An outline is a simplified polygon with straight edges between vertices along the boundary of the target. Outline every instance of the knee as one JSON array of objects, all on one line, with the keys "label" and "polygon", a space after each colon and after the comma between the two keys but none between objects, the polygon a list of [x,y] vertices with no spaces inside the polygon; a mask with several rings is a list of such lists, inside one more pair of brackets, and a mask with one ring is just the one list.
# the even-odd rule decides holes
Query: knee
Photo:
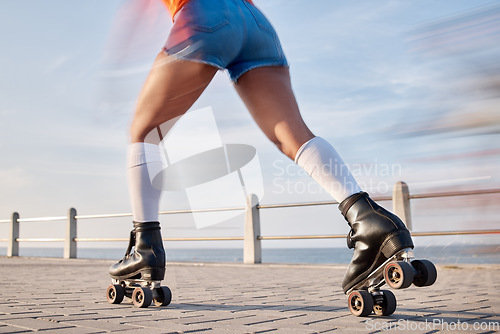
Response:
[{"label": "knee", "polygon": [[130,137],[132,142],[144,142],[144,140],[146,136],[146,134],[142,126],[140,126],[140,123],[136,121],[135,117],[131,124],[129,130]]},{"label": "knee", "polygon": [[291,159],[295,161],[295,156],[302,145],[316,136],[308,130],[301,133],[293,132],[286,132],[286,135],[276,136],[274,138],[270,138],[273,143],[287,156]]},{"label": "knee", "polygon": [[147,122],[139,117],[134,117],[129,129],[130,139],[131,137],[131,142],[145,142],[145,141],[157,144],[161,141],[158,131],[156,131],[156,125],[150,122]]},{"label": "knee", "polygon": [[295,158],[296,152],[298,151],[299,147],[297,147],[289,145],[282,145],[280,149],[282,152],[292,160],[296,159]]},{"label": "knee", "polygon": [[296,142],[293,142],[281,141],[277,139],[276,140],[272,140],[278,149],[292,160],[294,160],[297,152],[299,149],[301,145]]},{"label": "knee", "polygon": [[162,139],[168,134],[180,117],[182,117],[182,114],[172,117],[161,115],[135,112],[136,114],[130,126],[130,136],[132,142],[146,142],[154,144],[159,144]]}]

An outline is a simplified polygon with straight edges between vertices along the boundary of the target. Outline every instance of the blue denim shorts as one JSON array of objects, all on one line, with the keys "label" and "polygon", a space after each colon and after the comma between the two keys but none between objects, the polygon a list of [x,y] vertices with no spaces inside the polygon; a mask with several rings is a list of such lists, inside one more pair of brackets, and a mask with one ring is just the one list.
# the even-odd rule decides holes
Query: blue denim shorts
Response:
[{"label": "blue denim shorts", "polygon": [[227,69],[233,82],[237,81],[240,76],[251,69],[264,66],[289,66],[275,30],[265,16],[253,5],[245,0],[191,0],[174,16],[174,24],[163,50],[168,54],[180,59],[201,62],[223,69]]}]

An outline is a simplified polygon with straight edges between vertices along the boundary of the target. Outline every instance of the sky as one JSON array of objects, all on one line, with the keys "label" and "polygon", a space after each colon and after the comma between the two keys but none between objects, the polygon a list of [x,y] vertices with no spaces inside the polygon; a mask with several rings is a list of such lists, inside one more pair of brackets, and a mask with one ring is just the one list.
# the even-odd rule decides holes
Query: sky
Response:
[{"label": "sky", "polygon": [[[303,0],[254,0],[255,4],[269,17],[277,31],[289,62],[293,86],[304,119],[313,132],[331,142],[350,167],[363,188],[375,195],[389,195],[396,180],[408,182],[411,193],[500,188],[500,122],[498,86],[492,85],[499,72],[493,59],[499,56],[499,17],[488,18],[488,13],[497,13],[500,1],[430,1],[346,1],[316,0],[305,7]],[[125,154],[128,141],[128,127],[133,113],[135,100],[154,58],[166,39],[171,25],[170,19],[159,3],[152,7],[147,20],[132,17],[122,1],[0,0],[0,153],[0,219],[8,219],[15,210],[23,217],[65,216],[69,207],[75,207],[80,215],[130,212],[126,181]],[[266,204],[330,200],[329,196],[266,139],[255,124],[234,91],[225,72],[220,72],[191,110],[211,108],[222,144],[247,144],[255,148],[259,159],[264,189],[261,203]],[[415,200],[412,204],[415,231],[498,228],[498,195],[481,198]],[[262,235],[345,234],[349,229],[335,206],[294,209],[261,210]],[[243,215],[239,215],[219,224],[202,229],[197,229],[193,216],[161,216],[164,236],[242,236]],[[79,237],[128,237],[131,219],[80,220]],[[21,237],[61,237],[64,233],[64,222],[22,223]],[[315,247],[344,246],[344,240],[300,241],[266,241],[263,247]],[[186,194],[180,190],[163,193],[161,210],[177,210],[191,207]],[[418,239],[415,243],[425,245],[469,242],[499,244],[496,237]],[[170,244],[166,247],[241,247],[239,241],[220,244],[187,242]],[[8,224],[0,224],[0,239],[7,235]],[[88,247],[122,247],[118,244],[92,244]]]}]

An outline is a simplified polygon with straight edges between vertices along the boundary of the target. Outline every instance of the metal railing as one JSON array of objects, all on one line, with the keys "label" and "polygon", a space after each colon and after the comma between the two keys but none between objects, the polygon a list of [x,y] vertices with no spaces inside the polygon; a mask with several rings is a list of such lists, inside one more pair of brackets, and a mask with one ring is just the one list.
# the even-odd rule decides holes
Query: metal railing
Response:
[{"label": "metal railing", "polygon": [[[77,215],[76,209],[71,208],[66,216],[29,218],[21,218],[17,212],[13,213],[10,220],[0,220],[0,223],[10,223],[9,238],[0,240],[0,242],[8,242],[7,257],[19,256],[19,242],[64,242],[64,258],[77,258],[77,243],[82,242],[121,241],[128,241],[128,238],[77,238],[77,221],[85,219],[103,219],[108,218],[131,217],[132,213],[85,215]],[[257,196],[253,194],[247,198],[246,207],[237,207],[197,210],[187,210],[159,211],[160,215],[235,211],[245,211],[244,235],[231,237],[189,237],[163,238],[164,241],[244,241],[244,263],[261,263],[261,257],[262,251],[261,240],[330,239],[345,238],[345,234],[339,235],[306,235],[284,236],[261,236],[260,231],[260,209],[290,208],[340,204],[336,201],[330,201],[299,203],[275,204],[259,205]],[[412,226],[410,203],[410,199],[418,199],[495,194],[500,194],[500,189],[492,189],[469,191],[448,192],[410,195],[408,187],[405,182],[397,182],[394,187],[392,197],[373,197],[375,201],[393,201],[393,210],[403,221],[411,232]],[[66,220],[66,232],[64,238],[20,238],[19,233],[19,224],[29,222],[49,222]],[[500,229],[489,229],[487,230],[435,231],[425,232],[412,232],[412,236],[416,237],[425,236],[482,235],[493,234],[500,234]]]}]

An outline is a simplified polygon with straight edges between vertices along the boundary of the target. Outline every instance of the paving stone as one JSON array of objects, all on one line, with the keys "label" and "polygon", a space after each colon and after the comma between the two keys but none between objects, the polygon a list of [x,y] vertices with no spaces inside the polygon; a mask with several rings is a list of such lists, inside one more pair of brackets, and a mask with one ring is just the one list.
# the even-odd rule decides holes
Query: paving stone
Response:
[{"label": "paving stone", "polygon": [[[134,308],[128,298],[120,305],[107,304],[105,292],[110,281],[106,271],[112,261],[72,259],[74,260],[0,257],[0,267],[20,279],[7,281],[0,293],[0,333],[43,331],[54,333],[102,333],[106,332],[149,333],[306,333],[382,332],[376,329],[370,330],[370,325],[395,326],[400,322],[417,326],[431,322],[452,323],[500,323],[500,265],[462,266],[453,269],[443,266],[438,268],[438,281],[432,287],[394,290],[398,303],[396,313],[390,317],[355,318],[347,309],[347,299],[340,287],[346,266],[207,264],[169,264],[165,284],[173,290],[173,302],[167,307]],[[430,333],[435,331],[416,328],[415,333]]]},{"label": "paving stone", "polygon": [[43,331],[42,333],[44,332],[49,333],[54,332],[58,334],[62,334],[66,333],[71,334],[95,334],[106,333],[106,331],[104,330],[88,328],[80,327],[75,327],[62,328],[54,330],[48,331]]},{"label": "paving stone", "polygon": [[108,331],[125,331],[137,329],[139,327],[126,324],[118,324],[103,320],[85,319],[87,320],[69,321],[62,321],[59,323],[68,326],[83,327],[87,328],[98,329]]},{"label": "paving stone", "polygon": [[56,322],[48,321],[43,319],[27,318],[23,318],[21,319],[18,318],[14,319],[6,319],[2,320],[2,323],[21,328],[28,330],[32,330],[36,331],[41,330],[52,330],[70,327],[73,326],[64,325],[60,323]]},{"label": "paving stone", "polygon": [[17,327],[10,326],[6,325],[0,324],[0,333],[26,333],[33,332],[33,331]]}]

